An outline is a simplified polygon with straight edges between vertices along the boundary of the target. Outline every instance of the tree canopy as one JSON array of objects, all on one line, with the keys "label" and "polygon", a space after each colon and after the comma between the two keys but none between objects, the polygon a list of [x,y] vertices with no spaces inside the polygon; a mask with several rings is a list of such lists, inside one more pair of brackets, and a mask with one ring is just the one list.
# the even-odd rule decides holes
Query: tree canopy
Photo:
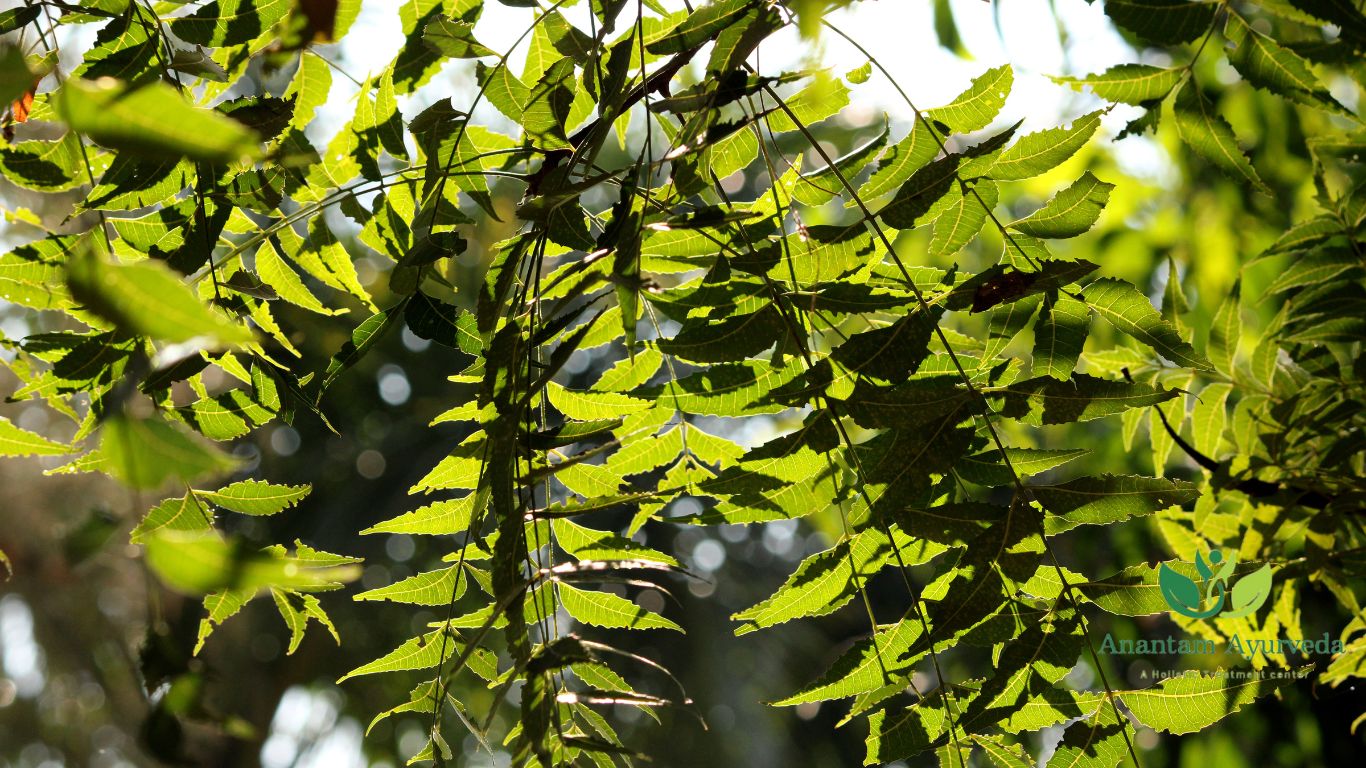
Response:
[{"label": "tree canopy", "polygon": [[[817,738],[859,741],[813,760],[883,764],[1104,766],[1178,764],[1154,745],[1236,725],[1278,698],[1309,712],[1308,689],[1344,694],[1366,669],[1363,388],[1366,314],[1362,97],[1366,15],[1341,0],[1098,1],[1133,59],[1100,72],[1050,72],[1064,115],[1010,98],[1018,75],[1009,63],[980,68],[955,98],[922,105],[912,84],[935,73],[886,67],[850,22],[888,8],[857,0],[498,0],[500,49],[491,44],[484,0],[408,0],[397,8],[403,41],[376,72],[352,72],[335,46],[366,34],[359,0],[39,1],[0,12],[6,254],[0,257],[1,358],[9,372],[0,447],[33,486],[80,482],[103,508],[60,535],[63,568],[146,568],[131,676],[143,755],[171,763],[252,764],[279,694],[235,712],[219,692],[252,658],[227,648],[282,630],[286,657],[328,635],[290,674],[305,684],[334,677],[370,730],[367,754],[419,763],[616,766],[667,754],[718,710],[688,684],[705,664],[725,678],[749,672],[706,651],[722,631],[788,662],[779,683],[743,687],[788,722],[821,714]],[[0,564],[32,605],[43,569],[29,542],[54,524],[45,508],[17,497],[0,534]],[[1360,698],[1324,725],[1315,762],[1360,749]],[[966,50],[949,2],[930,3],[940,44]],[[905,123],[868,109],[874,87],[897,97]],[[843,72],[822,63],[830,49],[855,50],[863,65]],[[1160,158],[1157,173],[1131,165],[1135,145]],[[205,757],[215,738],[255,747]]]}]

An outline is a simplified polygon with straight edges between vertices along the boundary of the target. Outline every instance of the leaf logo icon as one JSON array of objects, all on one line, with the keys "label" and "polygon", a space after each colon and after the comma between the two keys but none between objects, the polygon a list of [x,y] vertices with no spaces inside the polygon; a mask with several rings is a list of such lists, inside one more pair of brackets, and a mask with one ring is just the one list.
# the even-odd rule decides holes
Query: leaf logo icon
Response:
[{"label": "leaf logo icon", "polygon": [[1266,564],[1259,569],[1237,581],[1232,588],[1230,608],[1221,614],[1221,618],[1236,618],[1248,615],[1259,609],[1270,595],[1272,584],[1272,573],[1270,564]]},{"label": "leaf logo icon", "polygon": [[1221,618],[1238,618],[1252,614],[1264,604],[1271,592],[1273,576],[1270,563],[1228,585],[1237,564],[1236,556],[1225,560],[1218,550],[1209,553],[1208,561],[1197,552],[1195,566],[1200,582],[1163,563],[1159,571],[1159,585],[1164,599],[1172,611],[1191,618],[1204,619],[1217,616]]},{"label": "leaf logo icon", "polygon": [[1159,584],[1164,598],[1172,610],[1190,618],[1208,618],[1217,614],[1223,606],[1224,595],[1221,583],[1215,583],[1219,590],[1218,600],[1212,608],[1202,610],[1201,606],[1205,601],[1199,586],[1194,580],[1162,563],[1159,574]]}]

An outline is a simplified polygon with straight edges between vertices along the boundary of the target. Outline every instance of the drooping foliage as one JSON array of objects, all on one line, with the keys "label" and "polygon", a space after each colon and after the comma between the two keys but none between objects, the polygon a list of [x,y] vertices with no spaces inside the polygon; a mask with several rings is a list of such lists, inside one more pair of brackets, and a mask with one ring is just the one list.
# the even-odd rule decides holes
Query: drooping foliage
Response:
[{"label": "drooping foliage", "polygon": [[[1107,103],[1055,125],[1003,112],[1015,76],[1008,65],[984,71],[949,104],[911,105],[912,125],[872,131],[840,157],[821,139],[871,78],[898,78],[825,14],[850,2],[719,0],[696,6],[590,0],[579,27],[565,17],[574,2],[502,4],[528,9],[514,48],[496,51],[475,38],[483,0],[408,0],[399,10],[405,42],[386,68],[361,80],[351,119],[324,145],[308,131],[340,70],[313,47],[351,33],[360,2],[101,3],[33,5],[0,15],[0,27],[39,42],[0,55],[9,109],[0,166],[10,184],[75,200],[70,223],[0,256],[0,298],[33,311],[33,333],[3,341],[19,399],[40,399],[76,427],[60,442],[0,420],[0,454],[68,457],[53,473],[101,472],[160,496],[130,534],[165,586],[204,598],[200,646],[251,599],[270,594],[297,647],[312,622],[335,634],[322,594],[356,578],[355,559],[297,543],[254,550],[224,532],[219,515],[278,515],[307,500],[309,486],[239,475],[230,443],[278,420],[327,420],[329,388],[386,337],[402,330],[469,355],[441,424],[466,424],[465,437],[412,488],[412,510],[358,533],[441,537],[450,550],[440,567],[354,596],[434,608],[441,617],[402,645],[346,675],[412,675],[412,696],[375,717],[422,717],[429,741],[413,759],[446,763],[468,730],[483,744],[508,743],[517,765],[621,765],[633,756],[604,716],[605,706],[690,707],[686,695],[638,692],[629,680],[669,664],[612,647],[619,630],[687,631],[686,624],[621,597],[621,590],[693,578],[673,556],[638,542],[654,526],[744,524],[833,515],[843,536],[801,563],[771,597],[734,614],[735,632],[782,644],[782,623],[865,605],[866,633],[805,688],[773,694],[780,707],[843,699],[866,728],[869,765],[935,752],[942,764],[1033,765],[1023,734],[1067,726],[1050,764],[1108,766],[1135,761],[1135,730],[1200,731],[1285,682],[1182,677],[1139,690],[1104,674],[1096,619],[1164,613],[1157,566],[1137,565],[1114,575],[1070,571],[1056,545],[1075,530],[1154,520],[1168,549],[1150,559],[1191,561],[1207,550],[1235,551],[1244,570],[1270,564],[1275,578],[1265,609],[1232,619],[1181,621],[1202,637],[1301,635],[1300,592],[1326,586],[1348,618],[1345,652],[1317,668],[1318,681],[1336,686],[1358,675],[1366,647],[1360,602],[1363,336],[1361,128],[1356,116],[1366,20],[1352,4],[1317,0],[1246,3],[1106,0],[1105,13],[1139,45],[1170,54],[1066,81]],[[1272,283],[1197,300],[1218,310],[1200,330],[1173,262],[1160,301],[1069,247],[1095,227],[1117,189],[1101,169],[1080,168],[1028,207],[1014,191],[1084,153],[1115,104],[1142,107],[1124,134],[1174,131],[1195,168],[1228,175],[1255,206],[1295,206],[1290,227],[1244,260],[1282,265]],[[1285,102],[1312,181],[1265,177],[1220,105],[1250,88]],[[1070,472],[1092,421],[1128,445],[1146,424],[1156,476]],[[763,45],[793,32],[861,50],[869,64],[848,73],[761,67]],[[300,361],[294,339],[306,312],[350,331],[324,365]],[[476,96],[464,104],[427,86],[454,59],[476,79]],[[884,572],[903,586],[899,612],[876,616],[864,590]],[[472,711],[450,694],[457,675],[480,680],[496,693],[489,711]],[[794,427],[753,446],[737,441],[735,425],[778,417]],[[73,68],[56,55],[67,29],[98,29]],[[976,648],[983,662],[969,677],[948,676],[941,655]],[[573,381],[566,366],[586,352],[611,363],[593,382]],[[1280,307],[1255,340],[1243,328],[1245,302]],[[1089,690],[1063,680],[1079,660],[1100,672]],[[1300,668],[1293,654],[1261,653],[1256,667]],[[479,227],[505,234],[485,250],[471,244]],[[1231,64],[1236,84],[1208,74],[1216,58]],[[361,259],[386,276],[362,280]]]}]

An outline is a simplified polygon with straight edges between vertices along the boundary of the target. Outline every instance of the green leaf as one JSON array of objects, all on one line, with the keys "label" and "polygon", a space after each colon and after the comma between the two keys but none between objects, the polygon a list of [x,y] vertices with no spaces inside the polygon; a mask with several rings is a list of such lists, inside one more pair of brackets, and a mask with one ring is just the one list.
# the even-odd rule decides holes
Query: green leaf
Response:
[{"label": "green leaf", "polygon": [[1047,377],[1031,379],[1009,385],[1001,389],[1008,403],[1007,415],[1018,417],[1028,415],[1031,423],[1056,424],[1089,420],[1119,413],[1129,409],[1156,404],[1176,397],[1180,393],[1145,384],[1106,380],[1083,374],[1074,374],[1069,381],[1060,381]]},{"label": "green leaf", "polygon": [[1048,763],[1056,768],[1115,768],[1125,761],[1129,753],[1128,741],[1124,733],[1129,724],[1116,720],[1114,708],[1106,703],[1093,709],[1088,716],[1068,726],[1061,741]]},{"label": "green leaf", "polygon": [[186,41],[212,47],[231,46],[249,42],[266,32],[288,14],[291,4],[288,0],[215,0],[202,6],[192,14],[169,19],[170,25],[179,38]]},{"label": "green leaf", "polygon": [[822,71],[817,73],[813,82],[791,97],[783,100],[791,115],[786,110],[780,109],[770,114],[767,120],[770,130],[776,133],[799,130],[799,126],[809,127],[836,114],[849,104],[849,89],[842,81]]},{"label": "green leaf", "polygon": [[[917,618],[907,617],[890,626],[879,627],[872,637],[856,642],[820,677],[789,697],[773,702],[773,706],[793,706],[801,704],[849,697],[873,691],[887,684],[889,675],[894,681],[913,668],[915,658],[905,658],[911,647],[924,633]],[[888,665],[887,674],[883,673],[883,665]]]},{"label": "green leaf", "polygon": [[774,345],[787,331],[787,327],[777,306],[769,305],[754,313],[732,316],[720,321],[709,319],[701,323],[685,325],[682,331],[672,338],[658,341],[658,347],[661,351],[678,359],[694,362],[723,362],[752,356]]},{"label": "green leaf", "polygon": [[1263,182],[1240,147],[1232,128],[1193,82],[1181,88],[1173,107],[1173,112],[1178,132],[1185,143],[1194,151],[1224,171],[1229,177],[1246,183],[1266,194],[1272,194]]},{"label": "green leaf", "polygon": [[0,456],[8,456],[61,455],[73,452],[73,448],[51,440],[13,425],[8,419],[0,417]]},{"label": "green leaf", "polygon": [[1033,361],[1037,372],[1062,381],[1069,379],[1075,369],[1085,343],[1090,323],[1090,310],[1086,303],[1060,294],[1055,298],[1047,298],[1035,324],[1035,344],[1033,352]]},{"label": "green leaf", "polygon": [[135,488],[156,488],[173,479],[187,483],[204,476],[225,473],[235,468],[238,462],[201,439],[157,417],[143,419],[115,416],[104,422],[99,448],[100,468],[107,471],[126,484]]},{"label": "green leaf", "polygon": [[832,159],[831,163],[813,172],[801,174],[798,182],[792,188],[792,196],[804,205],[815,206],[823,205],[835,196],[846,191],[840,180],[841,176],[850,183],[865,166],[879,154],[886,145],[889,134],[885,124],[883,130],[871,139],[840,157]]},{"label": "green leaf", "polygon": [[158,82],[132,88],[114,81],[88,81],[71,77],[52,97],[53,110],[74,130],[105,146],[157,158],[182,157],[208,162],[227,163],[256,156],[259,152],[257,135],[240,123],[215,111],[194,107],[171,86]]},{"label": "green leaf", "polygon": [[1207,2],[1189,2],[1185,0],[1106,0],[1105,12],[1119,26],[1136,34],[1144,40],[1164,45],[1177,45],[1194,41],[1210,29],[1218,4]]},{"label": "green leaf", "polygon": [[433,341],[448,347],[457,348],[471,354],[477,354],[483,345],[476,328],[473,315],[419,291],[408,301],[403,313],[405,324],[416,337]]},{"label": "green leaf", "polygon": [[935,309],[933,317],[919,311],[904,316],[893,324],[852,335],[832,352],[831,357],[849,372],[873,377],[890,382],[900,382],[916,371],[928,355],[928,347],[939,313]]},{"label": "green leaf", "polygon": [[[971,698],[971,693],[959,687],[951,699],[942,688],[929,693],[906,709],[881,709],[869,715],[869,735],[866,742],[867,752],[863,765],[882,765],[895,760],[902,760],[930,749],[951,739],[950,727],[957,731],[957,722],[961,719],[962,709]],[[954,710],[950,715],[949,706]]]},{"label": "green leaf", "polygon": [[312,486],[308,484],[294,486],[288,485],[280,485],[258,480],[249,479],[233,483],[215,491],[194,491],[197,496],[225,509],[238,513],[259,516],[274,515],[294,506],[311,492]]},{"label": "green leaf", "polygon": [[199,399],[187,407],[178,408],[177,412],[190,425],[206,437],[215,440],[232,440],[246,435],[255,427],[267,423],[277,414],[278,402],[274,408],[268,407],[252,393],[239,387],[219,395]]},{"label": "green leaf", "polygon": [[580,560],[608,560],[641,559],[657,561],[677,566],[679,561],[670,556],[644,546],[622,536],[581,526],[565,518],[554,518],[552,522],[552,529],[557,543],[569,554]]},{"label": "green leaf", "polygon": [[484,84],[486,96],[491,104],[507,118],[520,125],[522,118],[522,111],[530,95],[530,89],[505,66],[485,68],[481,61],[476,66],[480,82]]},{"label": "green leaf", "polygon": [[619,393],[569,390],[553,382],[547,384],[546,393],[551,404],[567,417],[579,420],[590,420],[611,418],[626,414],[646,410],[652,407],[652,403]]},{"label": "green leaf", "polygon": [[1207,676],[1190,674],[1165,679],[1158,686],[1144,690],[1120,692],[1120,700],[1141,723],[1155,730],[1179,735],[1200,731],[1292,681],[1295,676],[1283,675],[1243,679],[1230,676]]},{"label": "green leaf", "polygon": [[961,194],[956,202],[947,209],[935,222],[934,233],[928,248],[929,254],[935,257],[948,257],[958,252],[979,233],[986,222],[988,215],[997,202],[998,196],[996,185],[989,179],[978,180],[973,189],[976,194]]},{"label": "green leaf", "polygon": [[1345,111],[1314,73],[1310,63],[1293,51],[1278,44],[1273,38],[1252,28],[1239,16],[1231,15],[1225,31],[1231,42],[1237,46],[1229,56],[1229,61],[1239,73],[1251,83],[1275,93],[1306,103],[1335,111]]},{"label": "green leaf", "polygon": [[380,600],[396,603],[429,606],[446,606],[458,599],[465,591],[468,585],[469,579],[461,576],[462,566],[457,565],[446,568],[417,574],[384,587],[369,590],[356,594],[353,599],[360,601]]},{"label": "green leaf", "polygon": [[[359,299],[372,311],[376,309],[369,294],[360,281],[350,254],[327,226],[324,219],[320,217],[311,223],[307,237],[298,247],[288,246],[287,253],[305,272],[331,288],[348,293]],[[285,244],[285,239],[281,237],[281,244]]]},{"label": "green leaf", "polygon": [[[336,642],[340,645],[340,637],[333,623],[322,607],[321,602],[316,596],[285,589],[272,589],[271,593],[278,610],[292,632],[285,655],[292,655],[298,648],[304,638],[309,620],[314,620],[326,628]],[[295,600],[299,600],[299,605],[295,605]]]},{"label": "green leaf", "polygon": [[125,265],[112,264],[97,256],[92,247],[79,250],[68,264],[67,280],[73,295],[96,313],[131,333],[171,342],[182,342],[203,338],[217,343],[233,345],[252,341],[253,335],[249,329],[228,319],[196,297],[173,271],[160,262],[148,261]]},{"label": "green leaf", "polygon": [[1095,111],[1074,119],[1070,127],[1053,128],[1025,135],[1003,152],[991,167],[990,177],[999,180],[1018,180],[1034,177],[1055,168],[1070,158],[1089,141],[1100,124],[1101,111]]},{"label": "green leaf", "polygon": [[448,660],[464,646],[454,635],[453,630],[443,629],[420,635],[407,640],[392,651],[377,659],[352,670],[337,680],[338,684],[353,677],[388,672],[416,670],[434,668]]},{"label": "green leaf", "polygon": [[567,121],[574,98],[574,66],[572,61],[566,58],[556,61],[528,91],[517,120],[537,145],[547,148],[556,148],[569,146],[565,134]]},{"label": "green leaf", "polygon": [[928,119],[947,125],[950,133],[969,133],[987,127],[995,118],[1003,106],[1013,83],[1013,69],[1007,64],[988,70],[973,80],[972,85],[946,106],[931,110],[925,115]]},{"label": "green leaf", "polygon": [[1210,326],[1207,356],[1216,369],[1227,374],[1232,374],[1242,334],[1241,301],[1241,282],[1235,282],[1229,294],[1222,300]]},{"label": "green leaf", "polygon": [[984,736],[973,733],[970,738],[988,759],[989,764],[995,768],[1034,768],[1035,764],[1023,745],[1007,743],[1002,736]]},{"label": "green leaf", "polygon": [[734,631],[738,636],[799,618],[828,615],[854,598],[857,586],[873,576],[891,561],[897,550],[905,549],[904,562],[908,565],[924,562],[945,549],[942,545],[922,541],[912,542],[901,533],[895,542],[880,529],[867,529],[825,551],[809,556],[774,594],[757,604],[731,616],[732,620],[744,623]]},{"label": "green leaf", "polygon": [[1045,521],[1045,532],[1051,536],[1081,525],[1105,525],[1156,512],[1174,505],[1188,504],[1199,497],[1196,485],[1185,481],[1133,476],[1107,475],[1083,477],[1059,485],[1030,487],[1030,492],[1049,514]]},{"label": "green leaf", "polygon": [[1226,423],[1226,405],[1233,388],[1230,383],[1218,382],[1207,386],[1200,392],[1192,413],[1192,428],[1195,446],[1198,451],[1206,456],[1217,459],[1218,453]]},{"label": "green leaf", "polygon": [[37,19],[42,11],[41,6],[30,5],[12,8],[0,13],[0,35],[15,31],[27,25]]},{"label": "green leaf", "polygon": [[959,460],[955,467],[957,474],[967,481],[986,486],[998,486],[1012,484],[1014,474],[1022,478],[1048,471],[1089,453],[1087,449],[1053,450],[1007,447],[1004,454],[1010,461],[1009,469],[1002,460],[1000,451],[995,449]]},{"label": "green leaf", "polygon": [[454,20],[442,14],[438,14],[427,23],[422,34],[425,43],[444,56],[459,59],[477,58],[487,56],[496,56],[497,52],[479,43],[473,36],[473,24]]},{"label": "green leaf", "polygon": [[646,43],[645,49],[651,54],[677,54],[700,45],[713,38],[721,31],[745,17],[754,4],[753,0],[718,0],[702,6],[688,15],[666,33]]},{"label": "green leaf", "polygon": [[213,513],[199,503],[190,493],[180,497],[167,499],[151,509],[134,529],[131,533],[131,543],[142,544],[162,530],[204,532],[213,530]]},{"label": "green leaf", "polygon": [[689,375],[669,384],[643,389],[636,394],[657,398],[658,406],[692,414],[722,416],[737,416],[772,413],[784,410],[786,406],[771,399],[768,393],[773,389],[793,380],[802,372],[803,367],[798,361],[790,359],[784,365],[776,367],[767,362],[757,361],[735,364],[723,363]]},{"label": "green leaf", "polygon": [[1087,170],[1079,180],[1057,194],[1044,206],[1026,218],[1014,222],[1009,226],[1029,235],[1042,238],[1070,238],[1084,233],[1094,225],[1108,201],[1110,192],[1115,186],[1101,181]]},{"label": "green leaf", "polygon": [[487,502],[487,493],[472,493],[462,498],[435,502],[361,530],[362,534],[380,533],[430,535],[453,535],[466,532],[476,511],[476,503],[481,499]]},{"label": "green leaf", "polygon": [[290,303],[320,314],[329,315],[339,314],[347,310],[331,310],[325,307],[305,285],[296,271],[287,264],[270,240],[263,241],[255,254],[255,268],[258,276],[264,284],[270,286],[281,298]]},{"label": "green leaf", "polygon": [[399,308],[395,307],[375,313],[363,321],[352,331],[351,338],[332,356],[319,389],[320,394],[327,391],[340,375],[354,365],[370,351],[396,322],[401,315]]},{"label": "green leaf", "polygon": [[319,56],[306,51],[301,55],[299,67],[284,94],[285,99],[294,98],[294,105],[290,126],[301,131],[313,121],[316,110],[326,102],[331,89],[332,77],[330,65]]},{"label": "green leaf", "polygon": [[1208,361],[1183,339],[1174,327],[1163,319],[1160,313],[1138,289],[1128,283],[1107,278],[1095,281],[1084,288],[1086,303],[1102,317],[1123,332],[1154,350],[1165,358],[1181,365],[1205,371],[1213,370]]},{"label": "green leaf", "polygon": [[1062,77],[1053,77],[1053,81],[1079,89],[1087,85],[1095,95],[1109,101],[1137,105],[1163,98],[1180,83],[1185,70],[1181,67],[1168,69],[1139,64],[1123,64],[1107,69],[1104,73],[1088,75],[1082,78]]},{"label": "green leaf", "polygon": [[609,593],[580,589],[560,582],[557,587],[560,604],[575,620],[593,626],[626,629],[667,629],[683,632],[683,628],[669,619],[639,607],[628,599]]},{"label": "green leaf", "polygon": [[284,554],[281,547],[255,551],[239,541],[231,541],[212,531],[189,531],[164,529],[147,538],[146,555],[148,565],[167,586],[188,594],[204,594],[226,590],[255,590],[268,587],[307,589],[329,588],[358,577],[359,569],[349,564],[321,563]]},{"label": "green leaf", "polygon": [[60,139],[52,141],[33,140],[7,144],[0,146],[0,169],[8,181],[22,188],[46,192],[58,192],[74,188],[88,181],[80,149],[81,145],[77,134],[69,132]]},{"label": "green leaf", "polygon": [[466,489],[474,489],[478,484],[485,462],[486,444],[481,433],[477,433],[455,448],[452,454],[444,458],[409,490],[410,494],[421,493],[429,493],[435,490]]},{"label": "green leaf", "polygon": [[940,147],[931,130],[923,121],[916,121],[907,136],[887,149],[881,157],[876,171],[859,189],[859,195],[862,199],[871,200],[894,190],[909,179],[939,153]]}]

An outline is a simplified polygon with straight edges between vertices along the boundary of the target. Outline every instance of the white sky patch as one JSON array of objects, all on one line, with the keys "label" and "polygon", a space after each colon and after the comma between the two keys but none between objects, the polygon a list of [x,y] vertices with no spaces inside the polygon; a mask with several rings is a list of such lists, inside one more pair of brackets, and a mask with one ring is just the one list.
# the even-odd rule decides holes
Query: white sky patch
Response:
[{"label": "white sky patch", "polygon": [[25,601],[17,595],[9,595],[0,599],[0,667],[15,687],[15,694],[21,698],[33,698],[40,694],[45,685],[43,649],[38,645],[34,632],[34,618],[31,610]]},{"label": "white sky patch", "polygon": [[261,757],[263,768],[364,768],[366,764],[362,750],[362,730],[358,722],[350,718],[339,718],[339,695],[333,690],[312,690],[299,686],[292,686],[283,695],[271,723],[269,735],[262,747]]}]

